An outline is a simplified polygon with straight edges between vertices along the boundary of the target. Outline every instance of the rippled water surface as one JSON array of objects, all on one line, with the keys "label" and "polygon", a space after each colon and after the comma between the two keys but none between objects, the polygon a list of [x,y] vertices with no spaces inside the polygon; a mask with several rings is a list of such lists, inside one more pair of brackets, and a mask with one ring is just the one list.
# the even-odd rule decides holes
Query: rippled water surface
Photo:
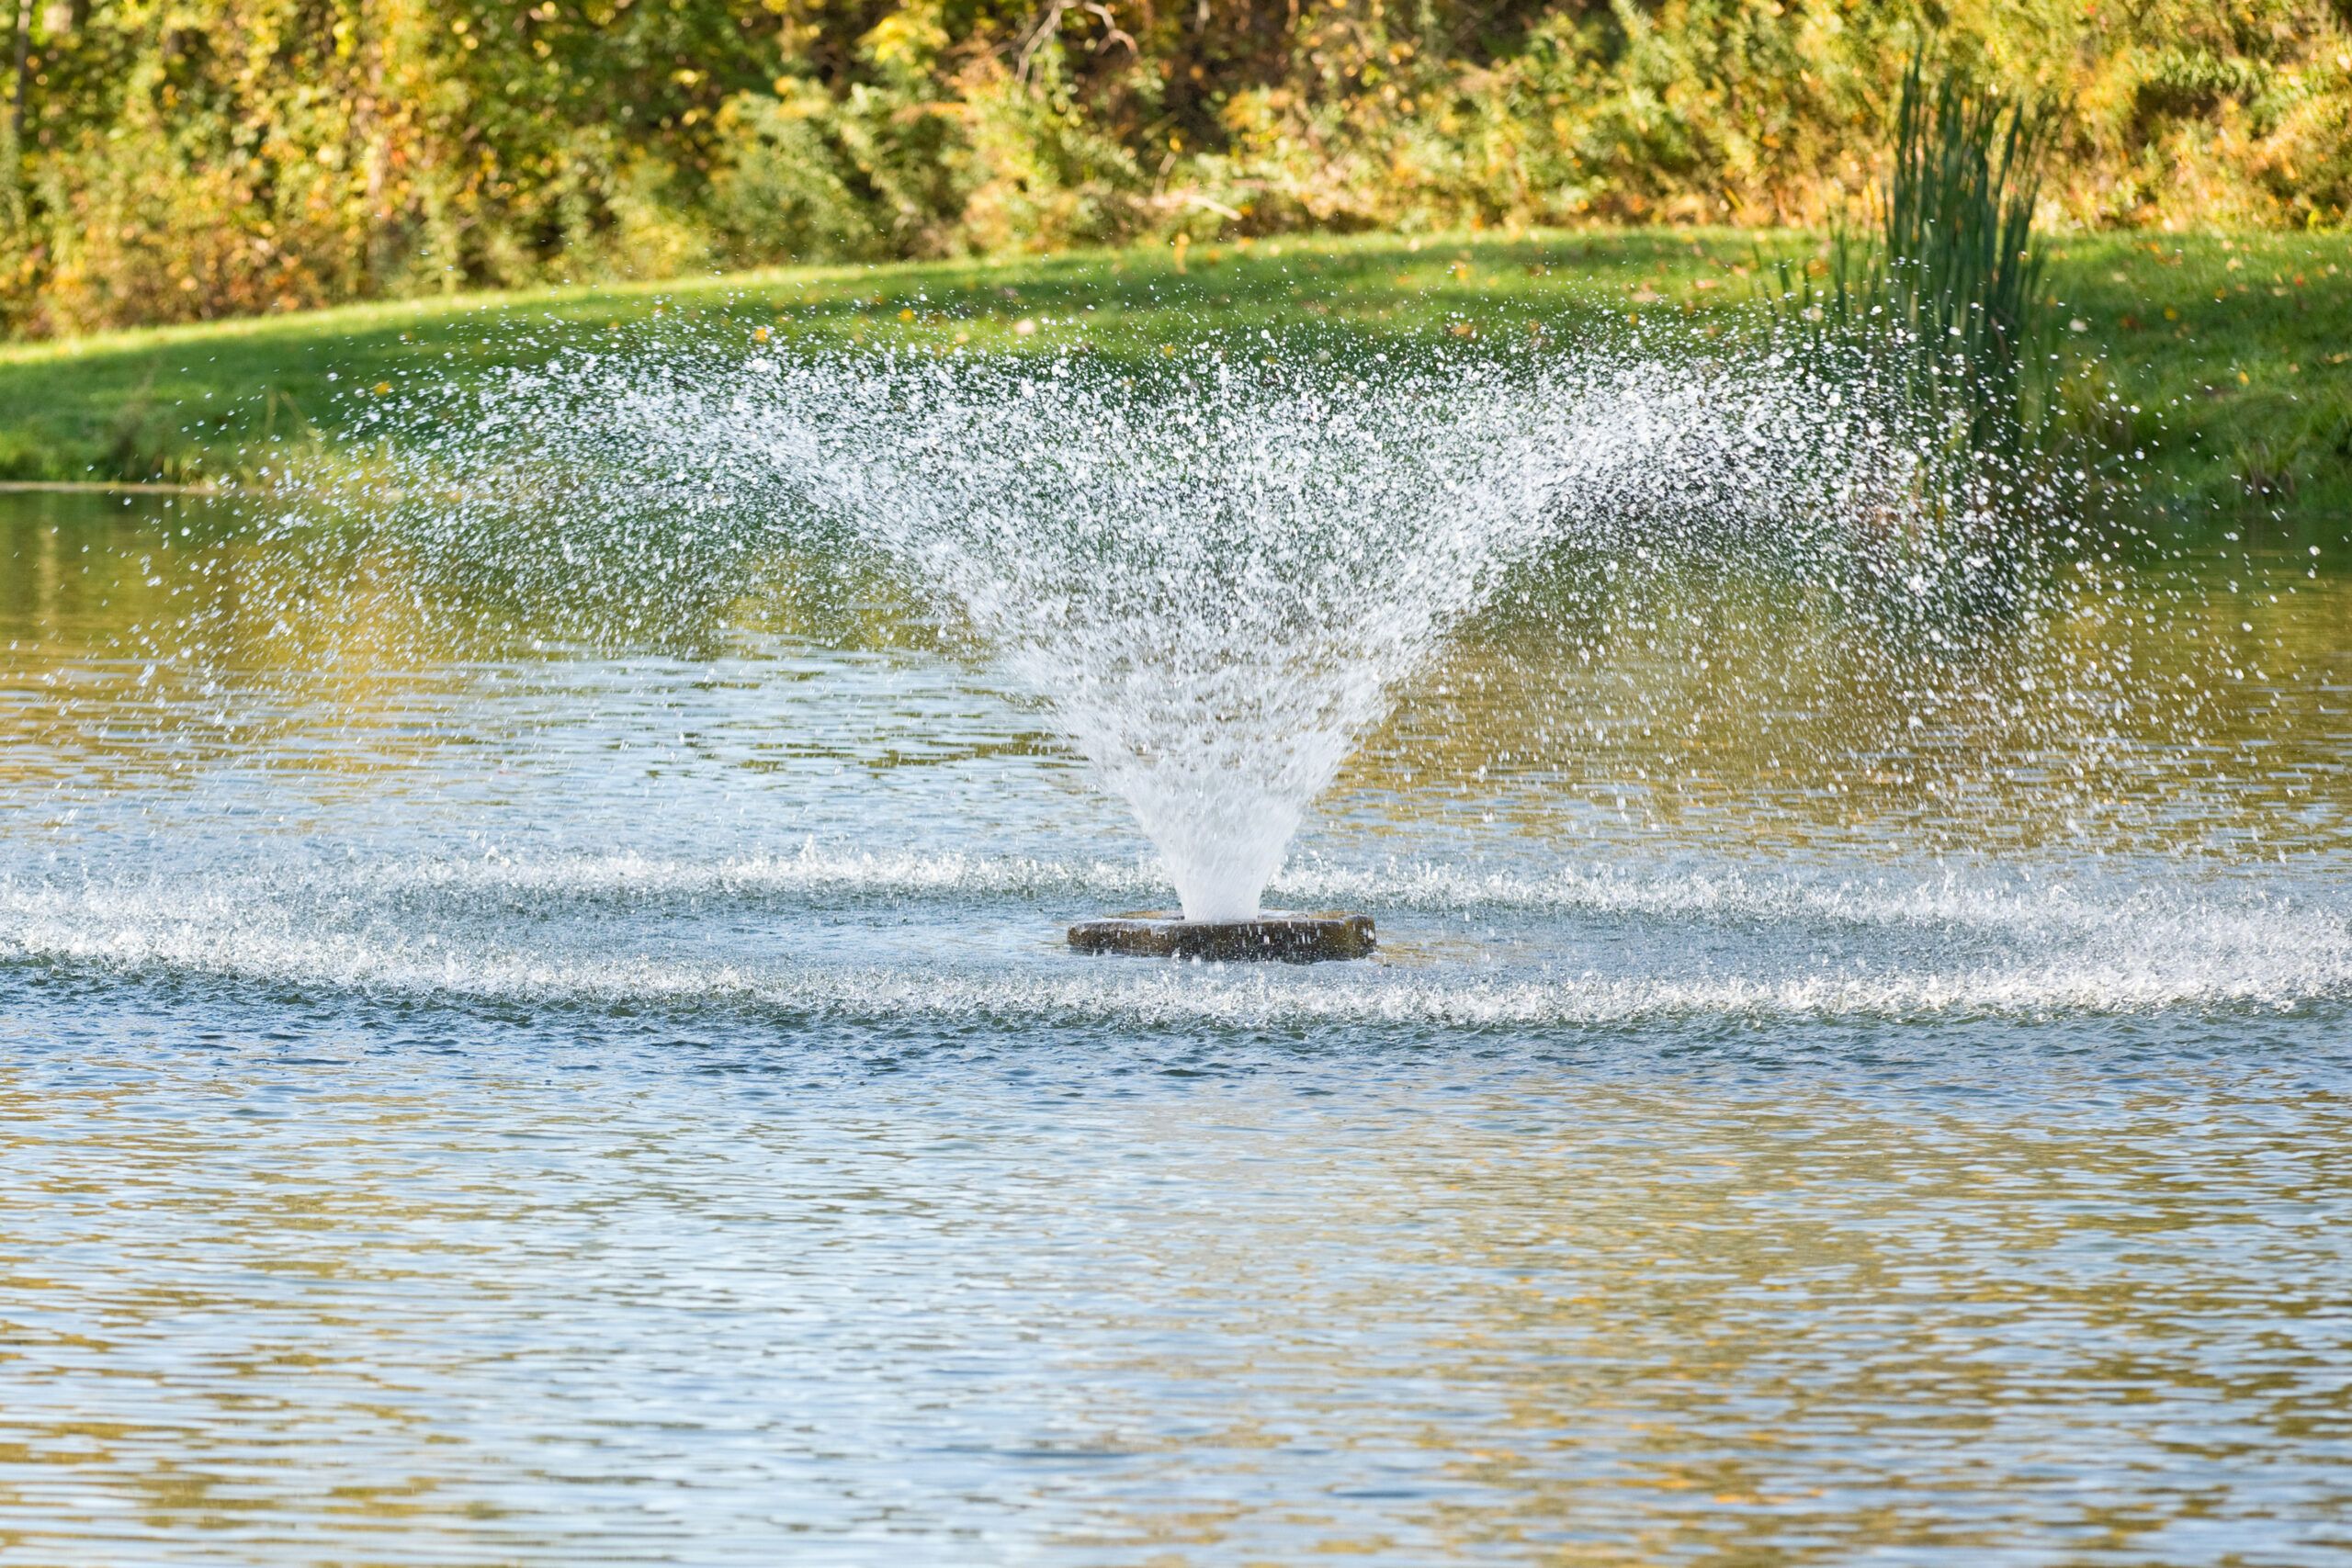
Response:
[{"label": "rippled water surface", "polygon": [[2352,587],[2301,542],[2222,540],[2183,560],[2082,560],[2072,608],[1957,660],[1855,659],[1864,635],[1758,580],[1611,573],[1487,617],[1417,682],[1314,813],[1272,897],[1376,915],[1379,964],[1265,970],[1075,958],[1060,923],[1168,897],[1129,819],[1091,788],[1028,701],[872,587],[709,600],[672,624],[582,641],[531,603],[368,558],[246,549],[236,520],[198,506],[12,501],[0,534],[0,1558],[34,1563],[1056,1562],[2326,1563],[2352,1553]]}]

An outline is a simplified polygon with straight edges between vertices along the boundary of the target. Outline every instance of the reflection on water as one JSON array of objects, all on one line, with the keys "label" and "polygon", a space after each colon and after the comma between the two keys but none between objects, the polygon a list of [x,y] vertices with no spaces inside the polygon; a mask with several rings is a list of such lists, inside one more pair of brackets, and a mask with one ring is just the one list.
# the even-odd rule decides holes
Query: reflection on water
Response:
[{"label": "reflection on water", "polygon": [[[1719,563],[1619,562],[1559,575],[1474,630],[1361,749],[1325,810],[1325,831],[1379,820],[1416,842],[1461,802],[1531,838],[1655,840],[1732,835],[1755,847],[1884,858],[2021,849],[2215,857],[2215,865],[2344,848],[2352,581],[2302,553],[2222,542],[2135,564],[2088,548],[2056,592],[2016,612],[1904,639],[1804,585]],[[878,775],[906,764],[1020,757],[1056,773],[1062,753],[997,677],[941,660],[937,640],[888,586],[799,561],[736,564],[735,592],[695,593],[666,620],[632,603],[600,619],[592,602],[531,600],[389,549],[313,541],[290,553],[200,502],[119,511],[53,498],[0,519],[12,571],[0,586],[11,745],[0,766],[28,801],[110,800],[122,794],[247,768],[300,776],[297,791],[374,790],[451,767],[455,748],[489,747],[502,769],[541,769],[567,748],[661,754],[669,767],[757,770],[829,757]]]},{"label": "reflection on water", "polygon": [[2343,765],[2352,585],[2278,551],[2101,564],[2046,618],[1866,657],[1836,611],[1721,568],[1576,567],[1428,674],[1342,778],[1278,891],[1373,908],[1389,953],[1378,968],[1264,973],[1075,960],[1054,943],[1057,919],[1161,896],[1130,825],[1088,791],[1019,694],[951,657],[876,585],[797,567],[655,629],[583,628],[516,594],[466,594],[368,548],[270,551],[210,511],[38,502],[0,525],[0,1557],[34,1562],[2336,1562],[2352,1548],[2352,1089]]},{"label": "reflection on water", "polygon": [[0,1226],[10,1339],[0,1520],[35,1561],[169,1545],[175,1561],[579,1561],[583,1552],[693,1561],[884,1561],[917,1540],[939,1556],[1072,1561],[1848,1561],[1871,1544],[1962,1562],[2003,1547],[2045,1560],[2325,1561],[2346,1545],[2346,1186],[2342,1057],[2289,1068],[2271,1026],[2051,1028],[2038,1043],[1931,1025],[1894,1044],[1861,1035],[1512,1047],[1459,1056],[1174,1043],[1106,1074],[1080,1044],[768,1030],[674,1034],[622,1022],[532,1028],[351,1005],[256,1007],[224,1032],[214,1001],[80,996],[17,1017],[5,1161],[17,1202]]}]

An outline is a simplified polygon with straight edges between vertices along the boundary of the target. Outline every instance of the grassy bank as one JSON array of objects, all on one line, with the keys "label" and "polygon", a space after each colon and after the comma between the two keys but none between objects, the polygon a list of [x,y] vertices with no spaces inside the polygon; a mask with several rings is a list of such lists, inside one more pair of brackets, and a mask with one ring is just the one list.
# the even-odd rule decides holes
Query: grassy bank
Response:
[{"label": "grassy bank", "polygon": [[[1010,262],[787,269],[655,287],[550,290],[378,306],[0,348],[0,479],[185,480],[254,471],[275,453],[330,442],[337,399],[354,389],[527,356],[518,329],[563,322],[574,333],[626,338],[664,319],[726,317],[784,344],[900,342],[1015,353],[1079,343],[1104,356],[1148,355],[1210,331],[1314,323],[1363,341],[1569,330],[1580,320],[1669,314],[1738,332],[1756,284],[1758,238],[1744,231],[1646,230],[1412,242],[1383,236],[1069,254]],[[2275,513],[2303,526],[2352,518],[2352,240],[2343,235],[2063,237],[2052,243],[2050,276],[2078,407],[2086,387],[2107,378],[2144,411],[2109,433],[2147,453],[2160,488],[2188,513]]]}]

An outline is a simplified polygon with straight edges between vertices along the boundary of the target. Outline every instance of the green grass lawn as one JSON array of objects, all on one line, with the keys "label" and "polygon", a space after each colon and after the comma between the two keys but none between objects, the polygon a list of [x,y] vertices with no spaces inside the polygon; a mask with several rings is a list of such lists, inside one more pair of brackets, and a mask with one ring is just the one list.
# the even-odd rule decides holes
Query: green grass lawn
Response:
[{"label": "green grass lawn", "polygon": [[[971,263],[782,269],[662,284],[449,298],[0,348],[0,479],[182,479],[257,471],[275,451],[331,442],[338,399],[359,389],[543,355],[554,342],[603,333],[631,340],[665,323],[731,323],[785,344],[847,342],[1026,353],[1080,344],[1102,356],[1148,356],[1215,331],[1306,326],[1362,342],[1573,331],[1579,321],[1687,315],[1700,327],[1747,332],[1761,244],[1778,254],[1810,250],[1809,239],[1732,231],[1647,230],[1488,238],[1317,237]],[[2108,379],[2143,412],[2109,425],[2109,436],[2145,453],[2183,513],[2274,513],[2305,527],[2352,518],[2352,240],[2341,235],[2131,235],[2056,238],[2049,272],[2075,387]]]}]

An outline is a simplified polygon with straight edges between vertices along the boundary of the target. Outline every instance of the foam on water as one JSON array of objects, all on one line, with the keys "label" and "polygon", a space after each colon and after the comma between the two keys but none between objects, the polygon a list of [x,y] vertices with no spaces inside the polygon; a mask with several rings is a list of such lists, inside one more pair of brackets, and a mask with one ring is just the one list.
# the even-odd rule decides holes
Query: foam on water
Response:
[{"label": "foam on water", "polygon": [[1789,364],[1589,344],[1578,353],[1317,362],[1264,340],[1188,355],[1151,375],[1064,358],[1028,362],[856,355],[791,360],[709,345],[618,355],[572,353],[472,389],[440,387],[365,411],[360,434],[389,435],[385,468],[366,483],[308,495],[288,521],[307,525],[323,502],[462,571],[530,581],[537,594],[643,605],[628,625],[662,615],[661,595],[725,580],[743,554],[797,544],[873,556],[1038,697],[1100,784],[1129,805],[1191,919],[1253,915],[1306,810],[1406,678],[1532,558],[1580,543],[1755,536],[1787,559],[1818,550],[1920,601],[1985,569],[1983,512],[1924,491],[1920,442],[1855,388]]},{"label": "foam on water", "polygon": [[[1143,880],[1136,869],[950,856],[829,855],[816,852],[702,866],[628,856],[338,866],[115,883],[0,883],[0,955],[20,961],[409,998],[604,1007],[661,1005],[814,1016],[1261,1028],[1310,1023],[1528,1029],[1682,1017],[1864,1019],[1913,1015],[2119,1013],[2183,1006],[2286,1008],[2352,995],[2352,929],[2340,912],[2273,897],[2144,887],[2094,900],[2078,889],[1940,877],[1860,886],[1710,876],[1479,877],[1437,866],[1315,874],[1275,885],[1285,898],[1341,891],[1374,906],[1454,917],[1566,917],[1536,955],[1466,957],[1439,926],[1401,926],[1388,963],[1345,975],[1177,964],[1076,964],[1029,952],[941,953],[935,940],[975,907],[1119,895]],[[890,905],[922,942],[878,963],[879,940],[849,963],[810,950],[811,920],[776,919],[776,937],[726,951],[707,900],[740,901],[764,913],[845,894]],[[677,898],[700,900],[691,953],[667,953],[660,937],[594,918],[594,905],[635,902],[659,917]],[[1665,918],[1685,934],[1611,942],[1604,958],[1578,943]],[[1722,941],[1711,959],[1692,960],[1692,938],[1712,929]],[[419,919],[418,898],[445,900],[438,916]]]},{"label": "foam on water", "polygon": [[[2057,940],[2210,906],[2159,888],[2037,882],[2029,877],[1905,876],[1894,872],[1830,880],[1731,871],[1642,874],[1623,869],[1561,863],[1547,874],[1396,860],[1373,868],[1316,863],[1289,866],[1268,888],[1286,907],[1337,905],[1453,915],[1538,914],[1766,921],[1795,926],[1963,928]],[[432,898],[481,908],[512,908],[519,899],[553,908],[598,902],[628,906],[679,899],[778,899],[905,908],[928,901],[956,907],[1064,901],[1076,905],[1147,897],[1159,888],[1155,867],[1130,863],[830,848],[808,840],[796,852],[694,861],[632,852],[521,858],[495,852],[476,857],[341,863],[320,868],[288,867],[222,884],[248,901]],[[2246,908],[2287,914],[2295,902],[2256,897]]]}]

